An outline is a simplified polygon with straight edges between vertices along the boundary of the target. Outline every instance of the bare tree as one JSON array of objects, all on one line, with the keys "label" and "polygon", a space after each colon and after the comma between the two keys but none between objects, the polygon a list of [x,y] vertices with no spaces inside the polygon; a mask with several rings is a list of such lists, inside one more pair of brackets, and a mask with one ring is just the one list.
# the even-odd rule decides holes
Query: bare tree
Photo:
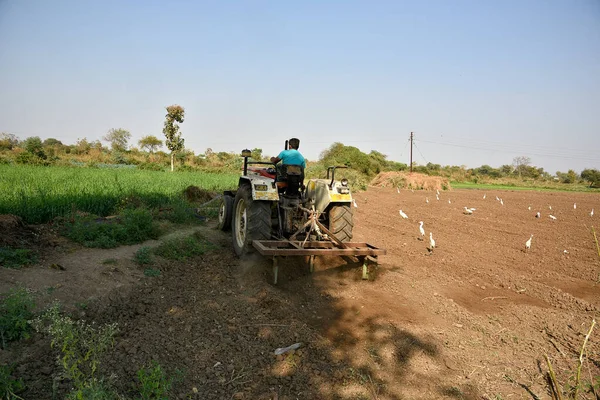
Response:
[{"label": "bare tree", "polygon": [[184,122],[184,114],[185,112],[183,107],[179,105],[173,105],[166,107],[167,113],[164,125],[163,132],[166,138],[165,145],[171,152],[171,171],[174,171],[174,156],[176,152],[181,151],[184,147],[184,141],[179,130],[179,125],[175,124]]},{"label": "bare tree", "polygon": [[514,158],[513,159],[513,165],[515,169],[518,173],[521,179],[522,175],[523,170],[531,164],[531,160],[529,157],[525,156],[518,156]]}]

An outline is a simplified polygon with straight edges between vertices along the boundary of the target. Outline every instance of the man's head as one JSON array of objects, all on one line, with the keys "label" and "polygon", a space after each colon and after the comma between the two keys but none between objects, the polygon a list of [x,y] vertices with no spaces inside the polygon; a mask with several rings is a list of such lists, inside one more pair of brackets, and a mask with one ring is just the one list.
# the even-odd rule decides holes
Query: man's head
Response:
[{"label": "man's head", "polygon": [[296,149],[296,151],[299,147],[299,143],[300,143],[299,139],[295,138],[290,138],[288,144],[289,142],[289,147],[292,149]]}]

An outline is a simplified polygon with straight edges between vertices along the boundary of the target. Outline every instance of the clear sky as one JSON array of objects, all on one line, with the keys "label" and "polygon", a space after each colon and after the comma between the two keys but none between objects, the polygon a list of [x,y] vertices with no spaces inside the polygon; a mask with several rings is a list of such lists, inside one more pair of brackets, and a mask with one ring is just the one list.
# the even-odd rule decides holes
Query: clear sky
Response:
[{"label": "clear sky", "polygon": [[238,151],[244,148],[262,148],[266,154],[277,155],[287,137],[300,137],[300,150],[311,160],[336,141],[365,150],[378,150],[393,160],[408,163],[408,136],[414,130],[416,142],[415,162],[475,166],[510,164],[515,156],[529,156],[534,164],[552,173],[569,169],[600,168],[600,0],[565,0],[283,1],[226,1],[0,0],[0,131],[16,134],[21,139],[31,136],[53,137],[72,145],[79,137],[97,141],[112,127],[130,130],[134,146],[143,135],[161,137],[166,105],[177,103],[186,107],[186,119],[182,127],[186,147],[200,154],[210,147],[215,151]]}]

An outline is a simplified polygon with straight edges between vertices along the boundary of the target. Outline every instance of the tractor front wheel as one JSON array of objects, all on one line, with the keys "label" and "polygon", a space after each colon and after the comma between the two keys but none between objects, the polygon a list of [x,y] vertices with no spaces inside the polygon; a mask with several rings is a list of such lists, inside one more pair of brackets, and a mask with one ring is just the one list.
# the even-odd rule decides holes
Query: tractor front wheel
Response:
[{"label": "tractor front wheel", "polygon": [[234,197],[227,195],[223,195],[222,199],[220,203],[218,217],[218,228],[223,231],[230,231],[231,227],[233,209]]},{"label": "tractor front wheel", "polygon": [[329,225],[328,229],[342,242],[350,242],[352,238],[353,222],[353,216],[352,211],[349,205],[333,205],[329,211]]},{"label": "tractor front wheel", "polygon": [[242,185],[237,191],[233,205],[232,226],[233,246],[236,254],[241,257],[245,254],[253,252],[252,240],[267,240],[271,238],[271,211],[270,202],[264,201],[256,201],[252,199],[251,188],[247,185]]}]

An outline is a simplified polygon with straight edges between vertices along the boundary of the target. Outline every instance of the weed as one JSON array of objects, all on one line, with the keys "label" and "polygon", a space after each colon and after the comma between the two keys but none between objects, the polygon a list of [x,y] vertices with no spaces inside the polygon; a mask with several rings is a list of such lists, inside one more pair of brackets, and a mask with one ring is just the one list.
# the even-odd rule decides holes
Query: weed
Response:
[{"label": "weed", "polygon": [[36,263],[37,261],[37,256],[32,250],[26,249],[15,249],[8,247],[0,247],[0,265],[9,268],[18,268]]},{"label": "weed", "polygon": [[149,239],[157,239],[159,234],[158,226],[153,222],[152,215],[147,209],[124,209],[118,218],[110,220],[99,220],[93,216],[77,216],[73,221],[68,223],[63,227],[62,232],[65,236],[88,247],[109,248],[113,248],[123,244],[126,245],[139,243]]},{"label": "weed", "polygon": [[26,387],[21,379],[15,379],[12,375],[14,368],[13,366],[5,365],[0,365],[0,399],[7,400],[16,400],[23,399],[16,394],[21,391]]},{"label": "weed", "polygon": [[114,258],[109,258],[102,261],[103,266],[104,265],[114,265],[118,264],[118,260]]},{"label": "weed", "polygon": [[[72,381],[77,394],[94,387],[98,382],[94,376],[100,363],[100,356],[114,345],[114,337],[118,331],[117,324],[108,324],[100,326],[89,324],[82,320],[74,321],[70,317],[61,315],[58,303],[54,303],[45,313],[31,322],[32,326],[39,332],[44,332],[50,335],[52,348],[58,347],[62,353],[59,357],[59,362],[63,369],[64,376]],[[72,397],[83,399],[92,397]]]},{"label": "weed", "polygon": [[134,256],[134,259],[138,264],[143,265],[147,265],[152,263],[152,252],[150,247],[146,246],[139,248],[136,252]]},{"label": "weed", "polygon": [[168,259],[183,261],[192,257],[204,254],[205,251],[214,247],[211,243],[205,240],[199,233],[195,233],[194,235],[182,238],[177,238],[169,240],[163,243],[154,250],[155,254]]},{"label": "weed", "polygon": [[168,400],[168,395],[173,383],[173,378],[167,378],[166,373],[156,361],[152,361],[149,365],[138,370],[137,374],[139,381],[139,389],[142,400]]},{"label": "weed", "polygon": [[157,269],[152,268],[148,268],[144,270],[144,275],[148,277],[157,277],[161,275],[161,271]]},{"label": "weed", "polygon": [[160,217],[174,223],[185,223],[200,222],[195,211],[191,206],[191,204],[184,199],[179,199],[172,201],[168,208],[160,210]]},{"label": "weed", "polygon": [[75,389],[64,398],[67,400],[116,400],[121,398],[114,391],[114,390],[102,380],[93,379],[91,382],[87,382],[83,387]]},{"label": "weed", "polygon": [[82,310],[86,310],[88,307],[88,303],[86,302],[78,302],[74,305],[76,305],[76,307]]},{"label": "weed", "polygon": [[24,338],[28,338],[30,329],[28,322],[33,316],[33,311],[35,303],[31,294],[24,288],[11,289],[7,294],[0,294],[0,344],[2,349],[6,348],[8,342]]}]

